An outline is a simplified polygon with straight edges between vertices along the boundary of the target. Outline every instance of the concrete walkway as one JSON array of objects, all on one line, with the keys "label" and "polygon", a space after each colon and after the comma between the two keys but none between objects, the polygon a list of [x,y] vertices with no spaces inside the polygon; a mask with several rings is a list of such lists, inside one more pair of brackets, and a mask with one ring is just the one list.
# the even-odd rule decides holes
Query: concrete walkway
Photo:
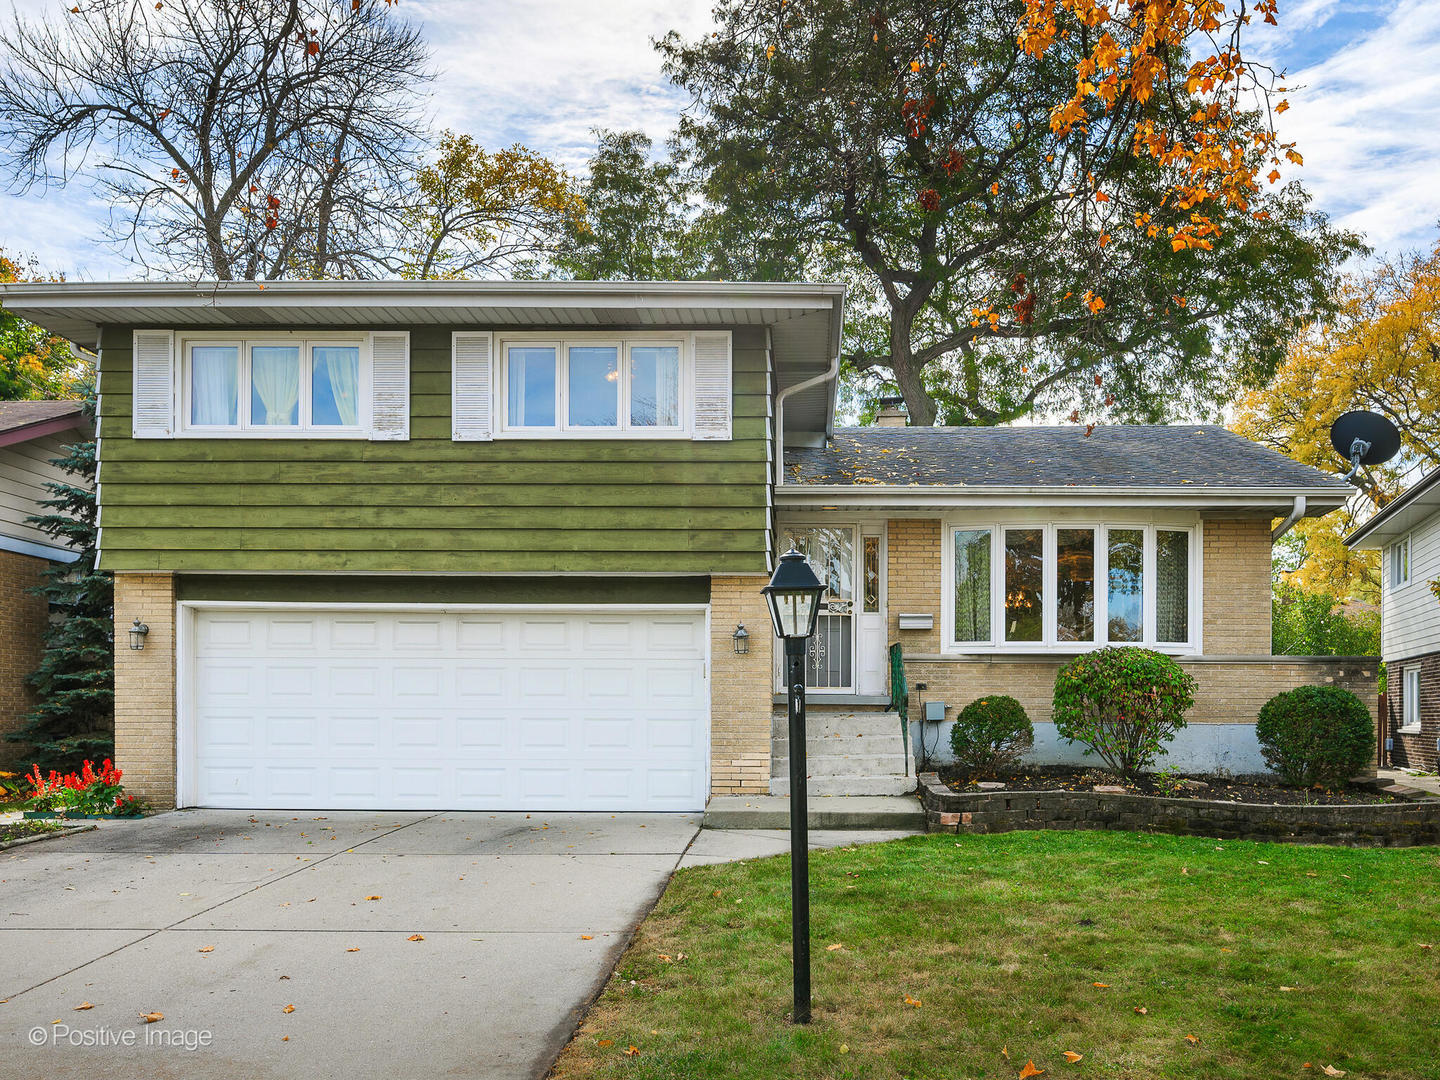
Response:
[{"label": "concrete walkway", "polygon": [[0,1012],[0,1077],[274,1078],[541,1077],[696,835],[699,815],[325,813],[307,815],[186,810],[136,822],[103,822],[99,830],[0,853]]},{"label": "concrete walkway", "polygon": [[1440,797],[1440,776],[1432,775],[1420,775],[1405,769],[1386,768],[1377,770],[1377,776],[1383,781],[1387,781],[1426,792],[1428,796]]}]

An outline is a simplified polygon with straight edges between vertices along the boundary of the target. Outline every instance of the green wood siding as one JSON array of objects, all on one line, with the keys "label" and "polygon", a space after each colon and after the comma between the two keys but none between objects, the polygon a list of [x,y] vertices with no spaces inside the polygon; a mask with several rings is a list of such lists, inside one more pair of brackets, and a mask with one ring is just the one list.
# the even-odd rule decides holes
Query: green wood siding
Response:
[{"label": "green wood siding", "polygon": [[219,601],[329,603],[566,604],[704,604],[710,601],[709,577],[645,578],[600,578],[576,576],[528,577],[385,576],[185,575],[177,577],[177,599],[188,601]]},{"label": "green wood siding", "polygon": [[113,571],[168,570],[197,573],[353,571],[368,573],[419,572],[620,574],[654,572],[695,575],[765,572],[770,384],[762,328],[734,330],[734,416],[732,441],[631,440],[451,442],[449,328],[421,327],[411,329],[411,440],[131,439],[131,327],[107,328],[102,339],[100,432],[101,436],[102,568]]}]

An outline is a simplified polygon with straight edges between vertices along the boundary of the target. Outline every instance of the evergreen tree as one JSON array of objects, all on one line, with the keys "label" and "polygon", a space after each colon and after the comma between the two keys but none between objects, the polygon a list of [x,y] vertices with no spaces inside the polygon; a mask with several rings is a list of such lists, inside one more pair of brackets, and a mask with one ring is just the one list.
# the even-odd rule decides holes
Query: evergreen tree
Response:
[{"label": "evergreen tree", "polygon": [[[34,760],[44,769],[71,770],[87,759],[98,761],[113,754],[113,582],[110,574],[96,570],[97,510],[94,482],[96,473],[95,442],[87,441],[67,447],[67,455],[52,462],[77,478],[72,482],[50,482],[46,486],[54,497],[41,503],[52,512],[31,517],[28,521],[79,552],[77,562],[53,565],[47,572],[41,589],[56,616],[47,631],[42,662],[28,680],[40,699],[22,728],[7,737],[33,746]],[[94,420],[94,396],[87,398],[86,413]]]}]

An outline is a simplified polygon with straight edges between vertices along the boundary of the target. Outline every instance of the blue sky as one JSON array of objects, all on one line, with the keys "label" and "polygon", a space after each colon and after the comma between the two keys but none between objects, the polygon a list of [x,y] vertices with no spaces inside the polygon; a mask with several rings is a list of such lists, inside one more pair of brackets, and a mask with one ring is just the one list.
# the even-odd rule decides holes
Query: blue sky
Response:
[{"label": "blue sky", "polygon": [[[1290,72],[1292,108],[1282,117],[1282,137],[1296,140],[1306,165],[1299,173],[1323,209],[1343,225],[1363,231],[1381,253],[1431,245],[1440,215],[1440,4],[1433,0],[1402,0],[1381,5],[1367,0],[1281,0],[1279,30],[1257,27],[1251,43],[1260,57]],[[650,40],[673,28],[693,37],[708,25],[710,0],[408,0],[397,10],[424,26],[439,71],[430,107],[436,124],[470,132],[488,148],[522,142],[576,169],[584,165],[594,127],[643,128],[659,143],[670,131],[684,97],[665,81]],[[44,267],[91,281],[137,275],[123,256],[97,242],[106,210],[81,184],[20,196],[0,194],[0,249],[37,255]],[[59,17],[74,0],[0,0],[0,12]]]}]

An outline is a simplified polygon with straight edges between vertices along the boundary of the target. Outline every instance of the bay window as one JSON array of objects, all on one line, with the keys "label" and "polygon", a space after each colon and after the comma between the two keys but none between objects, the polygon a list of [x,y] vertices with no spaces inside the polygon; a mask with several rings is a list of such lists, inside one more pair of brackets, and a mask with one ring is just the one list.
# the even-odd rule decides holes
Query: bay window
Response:
[{"label": "bay window", "polygon": [[1084,523],[951,525],[946,531],[944,562],[948,603],[944,614],[945,650],[1072,651],[1109,644],[1149,645],[1169,651],[1193,651],[1196,644],[1198,570],[1194,528],[1175,526]]},{"label": "bay window", "polygon": [[502,341],[500,372],[504,410],[502,430],[515,434],[634,435],[681,434],[685,428],[683,401],[683,344],[679,339],[641,338],[616,341],[516,338]]},{"label": "bay window", "polygon": [[361,340],[313,339],[285,336],[184,341],[180,353],[182,365],[182,413],[187,433],[221,435],[333,435],[355,437],[362,434],[366,418],[366,350]]}]

